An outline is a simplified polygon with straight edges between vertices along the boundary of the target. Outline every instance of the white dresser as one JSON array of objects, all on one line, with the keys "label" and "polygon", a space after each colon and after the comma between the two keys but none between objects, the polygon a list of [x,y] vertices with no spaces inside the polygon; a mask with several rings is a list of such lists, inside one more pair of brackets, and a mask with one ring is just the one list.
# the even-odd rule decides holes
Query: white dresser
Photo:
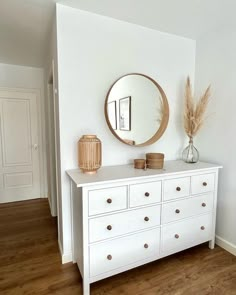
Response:
[{"label": "white dresser", "polygon": [[77,263],[83,279],[84,295],[88,295],[90,291],[90,284],[94,282],[149,262],[207,241],[210,248],[214,248],[217,193],[218,173],[220,166],[206,163],[188,164],[181,161],[167,161],[161,170],[145,170],[134,169],[132,165],[113,166],[101,168],[96,175],[86,175],[77,170],[66,171],[71,180],[72,226],[72,241],[73,261]]}]

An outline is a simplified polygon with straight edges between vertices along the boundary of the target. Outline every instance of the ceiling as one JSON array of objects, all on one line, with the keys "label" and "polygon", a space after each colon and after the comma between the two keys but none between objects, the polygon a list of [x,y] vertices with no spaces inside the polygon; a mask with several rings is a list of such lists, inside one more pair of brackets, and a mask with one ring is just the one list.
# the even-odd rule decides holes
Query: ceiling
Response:
[{"label": "ceiling", "polygon": [[143,26],[193,39],[196,39],[206,32],[230,22],[234,21],[236,8],[236,0],[121,0],[117,1],[105,0],[65,0],[64,2],[78,8],[129,22],[142,25]]},{"label": "ceiling", "polygon": [[42,66],[44,60],[46,44],[53,17],[55,4],[55,0],[0,0],[0,62],[12,64],[18,64],[32,66]]},{"label": "ceiling", "polygon": [[107,0],[24,0],[0,0],[0,62],[36,66],[43,66],[46,46],[54,12],[55,2],[58,2],[99,14],[137,24],[165,32],[182,36],[193,39],[197,39],[204,34],[210,31],[226,25],[231,25],[235,27],[236,23],[235,19],[236,4],[236,0],[173,0],[121,0],[117,1]]}]

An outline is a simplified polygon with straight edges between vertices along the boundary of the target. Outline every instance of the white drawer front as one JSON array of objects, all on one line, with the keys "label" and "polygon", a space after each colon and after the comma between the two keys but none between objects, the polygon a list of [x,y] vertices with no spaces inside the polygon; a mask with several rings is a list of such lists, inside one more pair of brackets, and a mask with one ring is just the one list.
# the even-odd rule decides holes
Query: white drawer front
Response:
[{"label": "white drawer front", "polygon": [[166,180],[164,182],[164,200],[176,199],[177,198],[185,197],[190,195],[190,177],[186,177],[182,178]]},{"label": "white drawer front", "polygon": [[97,218],[93,218],[89,220],[89,239],[90,243],[101,240],[110,238],[140,230],[149,228],[151,227],[160,225],[160,206],[156,204],[156,206],[133,210],[106,216],[99,217]]},{"label": "white drawer front", "polygon": [[94,245],[90,245],[90,277],[92,277],[121,267],[138,261],[152,257],[158,257],[159,252],[160,228],[151,230],[117,239],[112,240],[101,243]]},{"label": "white drawer front", "polygon": [[192,194],[197,194],[207,192],[214,191],[215,176],[214,173],[208,173],[210,174],[205,174],[194,176],[192,176],[191,181]]},{"label": "white drawer front", "polygon": [[140,184],[130,185],[130,207],[134,207],[144,205],[160,202],[161,202],[161,181],[158,181],[154,182],[142,183]]},{"label": "white drawer front", "polygon": [[89,191],[89,215],[95,215],[97,214],[110,212],[127,208],[127,186],[121,186],[119,187],[109,188],[105,189],[95,190]]},{"label": "white drawer front", "polygon": [[213,210],[213,197],[214,199],[213,193],[209,193],[203,195],[197,196],[182,200],[180,200],[164,204],[163,203],[162,212],[162,224],[170,222],[184,218],[189,217],[203,213],[205,213]]},{"label": "white drawer front", "polygon": [[162,251],[167,252],[175,249],[178,250],[184,249],[186,245],[193,243],[201,243],[209,240],[212,232],[212,215],[210,214],[200,216],[182,221],[179,221],[174,224],[169,224],[162,227]]}]

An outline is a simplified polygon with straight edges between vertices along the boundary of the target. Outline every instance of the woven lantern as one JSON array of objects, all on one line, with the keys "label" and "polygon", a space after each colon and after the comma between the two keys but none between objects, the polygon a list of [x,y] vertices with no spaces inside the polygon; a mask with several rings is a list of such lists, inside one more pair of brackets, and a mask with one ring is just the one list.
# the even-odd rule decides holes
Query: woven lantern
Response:
[{"label": "woven lantern", "polygon": [[78,143],[78,155],[79,167],[82,171],[83,173],[90,174],[95,174],[97,171],[101,166],[101,142],[97,137],[96,135],[83,135],[80,139]]}]

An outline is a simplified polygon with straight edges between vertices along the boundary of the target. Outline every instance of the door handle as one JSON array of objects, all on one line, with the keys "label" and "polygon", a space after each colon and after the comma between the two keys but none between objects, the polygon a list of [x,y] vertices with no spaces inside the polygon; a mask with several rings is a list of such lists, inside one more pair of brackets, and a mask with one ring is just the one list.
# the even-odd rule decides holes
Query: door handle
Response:
[{"label": "door handle", "polygon": [[38,144],[34,143],[36,144],[33,144],[33,149],[37,151],[38,149]]}]

